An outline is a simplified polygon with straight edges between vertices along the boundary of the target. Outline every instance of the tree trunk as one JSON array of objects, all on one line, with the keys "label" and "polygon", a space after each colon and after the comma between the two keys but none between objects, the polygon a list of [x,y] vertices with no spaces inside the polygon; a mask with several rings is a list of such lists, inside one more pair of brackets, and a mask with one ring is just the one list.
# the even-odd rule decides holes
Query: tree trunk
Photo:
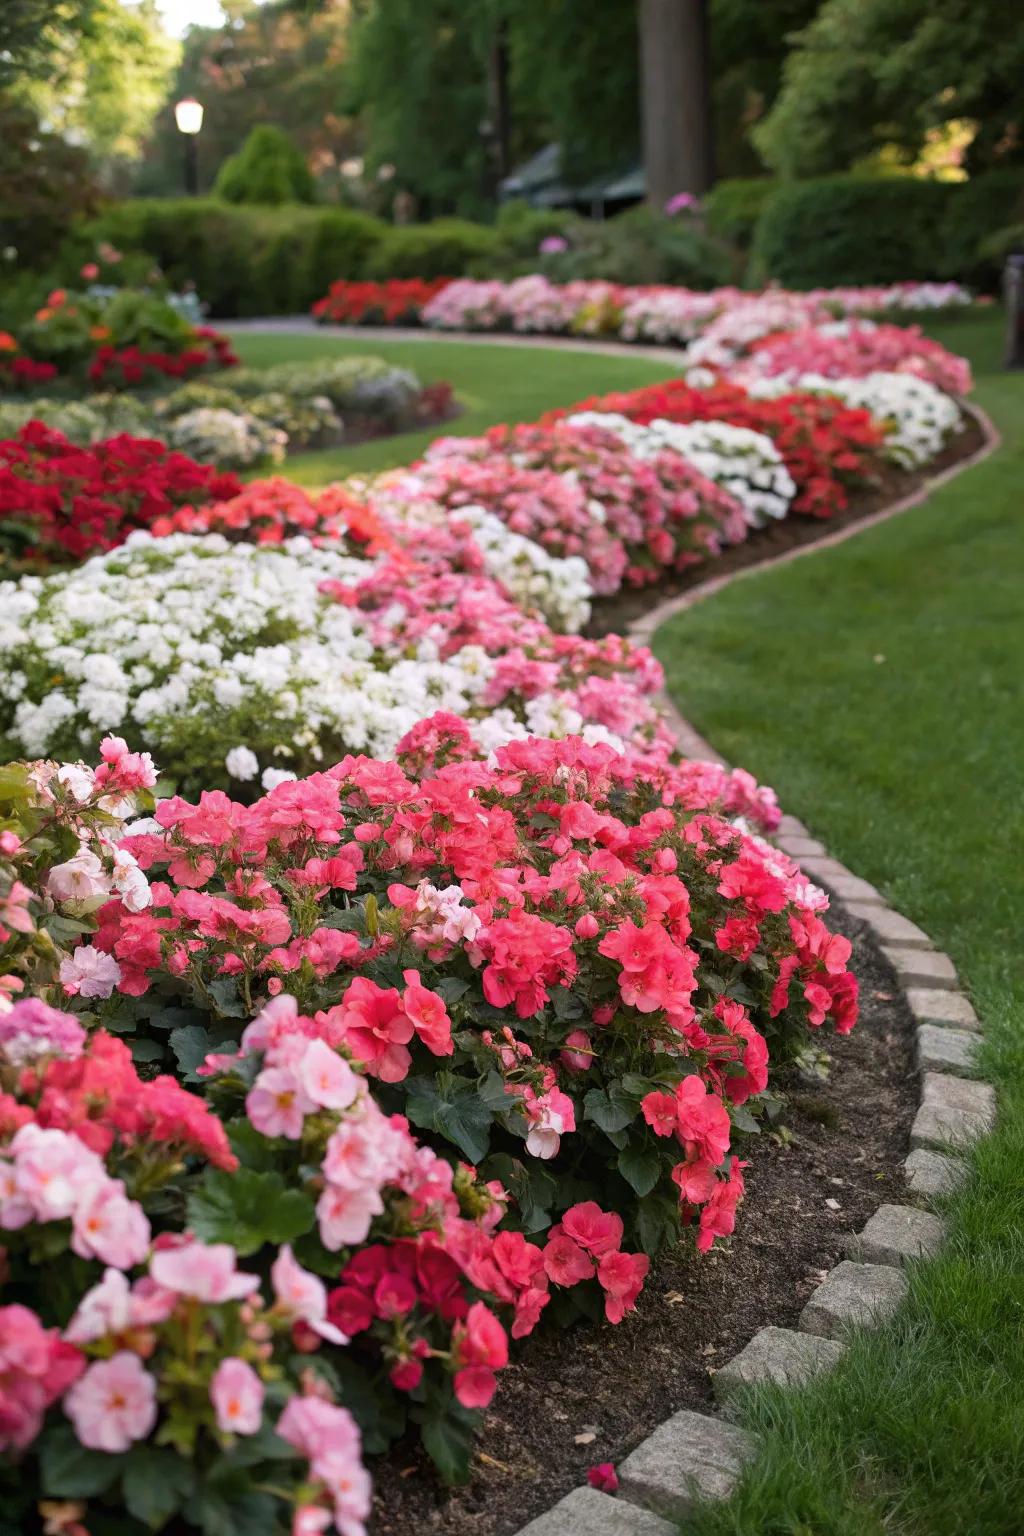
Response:
[{"label": "tree trunk", "polygon": [[669,198],[681,191],[702,196],[713,182],[713,137],[711,116],[707,0],[639,0],[642,138],[649,205],[660,210]]}]

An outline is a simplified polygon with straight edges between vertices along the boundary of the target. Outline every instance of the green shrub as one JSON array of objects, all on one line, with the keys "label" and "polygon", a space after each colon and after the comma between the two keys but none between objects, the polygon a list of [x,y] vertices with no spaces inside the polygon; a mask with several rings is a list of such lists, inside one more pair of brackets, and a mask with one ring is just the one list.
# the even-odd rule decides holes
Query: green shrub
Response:
[{"label": "green shrub", "polygon": [[375,279],[456,276],[486,276],[494,273],[501,246],[499,235],[492,227],[452,218],[437,220],[429,224],[387,227],[380,242],[369,257],[367,276]]},{"label": "green shrub", "polygon": [[286,133],[274,125],[260,125],[252,129],[241,151],[224,162],[217,175],[214,190],[216,196],[233,204],[277,205],[288,203],[313,203],[316,199],[315,181],[302,154]]},{"label": "green shrub", "polygon": [[515,261],[536,262],[541,242],[551,236],[569,236],[575,228],[587,222],[568,210],[538,209],[521,200],[514,200],[500,206],[494,227],[500,240],[502,257]]},{"label": "green shrub", "polygon": [[777,190],[780,183],[768,177],[725,179],[717,182],[704,201],[705,219],[710,233],[734,245],[744,252],[749,252],[753,243],[758,220]]},{"label": "green shrub", "polygon": [[1001,232],[1024,223],[1024,168],[1016,167],[989,171],[957,186],[951,201],[944,232],[945,275],[963,280],[985,291],[992,291],[998,286],[1001,264],[1011,246],[1000,240]]},{"label": "green shrub", "polygon": [[764,208],[756,229],[753,252],[755,264],[764,275],[794,289],[932,278],[944,275],[943,227],[957,185],[908,177],[879,178],[848,175],[782,184]]}]

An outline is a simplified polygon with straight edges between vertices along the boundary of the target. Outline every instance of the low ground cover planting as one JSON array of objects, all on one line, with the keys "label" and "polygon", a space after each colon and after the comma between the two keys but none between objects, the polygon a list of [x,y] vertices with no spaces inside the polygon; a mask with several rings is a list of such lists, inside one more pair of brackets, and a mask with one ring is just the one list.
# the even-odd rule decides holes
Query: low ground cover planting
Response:
[{"label": "low ground cover planting", "polygon": [[[576,1323],[629,1328],[652,1261],[681,1245],[702,1255],[739,1233],[748,1139],[775,1125],[793,1069],[820,1071],[822,1042],[853,1030],[860,1006],[849,941],[829,923],[827,897],[768,841],[781,815],[773,792],[743,771],[684,760],[655,703],[663,672],[646,647],[584,633],[594,603],[725,557],[786,517],[830,517],[884,473],[900,421],[841,393],[878,375],[823,371],[776,397],[760,395],[705,358],[702,376],[581,401],[542,420],[437,443],[410,468],[309,493],[280,478],[249,483],[128,434],[79,447],[36,421],[5,442],[0,494],[24,570],[0,587],[0,868],[0,1218],[8,1267],[0,1299],[0,1487],[21,1523],[61,1500],[92,1536],[136,1536],[144,1530],[363,1535],[376,1457],[420,1441],[444,1482],[467,1477],[483,1415],[529,1336]],[[957,358],[912,341],[885,375],[936,396],[935,453],[958,440]],[[301,391],[304,366],[232,373],[236,397]],[[316,377],[326,395],[364,382],[332,361]]]}]

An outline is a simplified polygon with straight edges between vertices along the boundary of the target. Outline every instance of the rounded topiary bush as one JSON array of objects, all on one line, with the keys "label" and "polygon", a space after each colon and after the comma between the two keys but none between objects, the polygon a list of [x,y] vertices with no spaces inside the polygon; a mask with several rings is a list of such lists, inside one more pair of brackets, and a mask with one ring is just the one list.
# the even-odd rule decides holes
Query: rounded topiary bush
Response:
[{"label": "rounded topiary bush", "polygon": [[224,162],[216,179],[215,194],[227,202],[273,205],[292,202],[311,203],[316,200],[315,182],[304,157],[286,133],[272,125],[260,125],[251,131],[241,151]]},{"label": "rounded topiary bush", "polygon": [[753,253],[755,265],[765,276],[791,288],[882,283],[939,277],[943,269],[943,225],[956,185],[907,177],[878,178],[850,176],[808,180],[780,186],[765,208],[756,229]]}]

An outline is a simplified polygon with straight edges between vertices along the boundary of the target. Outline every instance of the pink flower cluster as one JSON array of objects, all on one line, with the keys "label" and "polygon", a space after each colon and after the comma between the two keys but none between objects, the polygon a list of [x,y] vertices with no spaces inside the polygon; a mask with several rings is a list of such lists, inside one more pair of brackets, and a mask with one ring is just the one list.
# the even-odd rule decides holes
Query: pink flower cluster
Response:
[{"label": "pink flower cluster", "polygon": [[[580,554],[587,560],[595,592],[615,592],[625,579],[632,586],[654,581],[668,569],[683,570],[746,538],[747,528],[739,501],[707,478],[681,454],[665,450],[649,460],[638,459],[614,433],[594,426],[576,427],[560,421],[550,426],[528,425],[495,428],[480,439],[439,439],[428,451],[425,463],[414,468],[410,476],[436,498],[454,506],[474,499],[500,515],[509,526],[561,554]],[[529,492],[546,487],[551,477],[566,484],[576,510],[571,521],[549,499]],[[513,493],[506,501],[501,489],[510,484]]]},{"label": "pink flower cluster", "polygon": [[924,335],[919,327],[872,323],[864,321],[835,326],[812,326],[772,333],[753,342],[745,368],[750,377],[812,374],[836,379],[864,377],[872,373],[908,373],[924,379],[949,393],[964,395],[972,390],[970,363]]}]

